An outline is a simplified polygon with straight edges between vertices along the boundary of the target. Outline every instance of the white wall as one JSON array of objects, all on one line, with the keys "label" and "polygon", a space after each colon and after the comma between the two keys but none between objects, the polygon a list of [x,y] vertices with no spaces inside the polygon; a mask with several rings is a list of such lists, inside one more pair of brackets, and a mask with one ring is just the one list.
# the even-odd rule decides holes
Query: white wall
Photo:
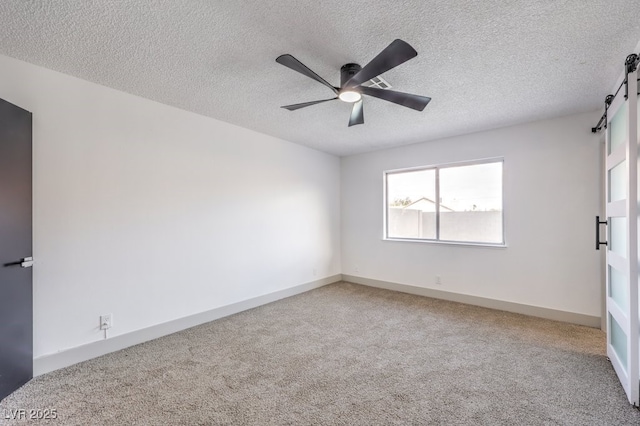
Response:
[{"label": "white wall", "polygon": [[[601,313],[600,257],[594,246],[594,218],[600,211],[600,136],[590,133],[600,114],[595,112],[521,125],[431,142],[342,158],[342,273],[348,275],[499,300],[600,317]],[[506,248],[491,248],[423,243],[383,241],[383,170],[504,156]],[[435,285],[435,275],[442,276],[442,285]]]},{"label": "white wall", "polygon": [[33,112],[34,143],[34,353],[36,357],[103,339],[98,327],[100,314],[113,313],[114,325],[110,332],[114,336],[284,289],[340,273],[339,158],[235,126],[107,88],[0,55],[0,97]]}]

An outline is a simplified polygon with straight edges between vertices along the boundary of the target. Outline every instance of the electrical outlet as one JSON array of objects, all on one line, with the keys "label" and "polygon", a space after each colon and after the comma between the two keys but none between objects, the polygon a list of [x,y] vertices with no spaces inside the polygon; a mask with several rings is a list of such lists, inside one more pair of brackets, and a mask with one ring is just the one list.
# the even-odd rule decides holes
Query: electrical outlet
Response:
[{"label": "electrical outlet", "polygon": [[438,285],[442,285],[442,283],[441,276],[437,275],[435,277],[435,284]]},{"label": "electrical outlet", "polygon": [[112,314],[107,314],[100,316],[100,330],[106,330],[111,328],[113,324],[113,321]]},{"label": "electrical outlet", "polygon": [[359,266],[357,265],[356,264],[354,268],[355,272],[359,272]]},{"label": "electrical outlet", "polygon": [[314,268],[313,271],[313,276],[317,276],[317,269]]}]

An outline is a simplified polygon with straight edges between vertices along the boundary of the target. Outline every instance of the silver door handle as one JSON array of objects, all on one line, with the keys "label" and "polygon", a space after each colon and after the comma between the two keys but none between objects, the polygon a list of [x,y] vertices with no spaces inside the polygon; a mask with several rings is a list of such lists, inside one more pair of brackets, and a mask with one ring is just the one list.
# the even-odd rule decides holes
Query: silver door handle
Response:
[{"label": "silver door handle", "polygon": [[23,268],[28,268],[33,266],[33,257],[26,257],[18,261],[6,263],[1,266],[7,267],[12,266],[19,266]]}]

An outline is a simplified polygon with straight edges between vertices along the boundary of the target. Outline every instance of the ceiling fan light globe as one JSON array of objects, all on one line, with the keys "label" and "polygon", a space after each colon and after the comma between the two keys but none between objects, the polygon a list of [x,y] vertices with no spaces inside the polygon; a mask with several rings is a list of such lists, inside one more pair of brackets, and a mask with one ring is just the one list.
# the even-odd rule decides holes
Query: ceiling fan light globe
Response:
[{"label": "ceiling fan light globe", "polygon": [[359,92],[347,90],[346,91],[342,91],[339,95],[339,99],[342,101],[351,103],[359,101],[361,99],[361,95]]}]

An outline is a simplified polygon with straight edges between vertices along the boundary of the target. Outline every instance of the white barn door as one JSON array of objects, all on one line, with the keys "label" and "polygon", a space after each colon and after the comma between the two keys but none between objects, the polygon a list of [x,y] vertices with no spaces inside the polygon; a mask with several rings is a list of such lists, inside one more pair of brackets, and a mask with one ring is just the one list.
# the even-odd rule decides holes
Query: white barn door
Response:
[{"label": "white barn door", "polygon": [[[639,406],[640,388],[640,329],[638,279],[638,135],[637,127],[638,121],[637,70],[628,74],[626,91],[624,86],[612,101],[607,113],[606,154],[606,210],[608,235],[606,276],[607,282],[606,301],[607,353],[631,404]],[[629,96],[625,100],[625,92]]]}]

